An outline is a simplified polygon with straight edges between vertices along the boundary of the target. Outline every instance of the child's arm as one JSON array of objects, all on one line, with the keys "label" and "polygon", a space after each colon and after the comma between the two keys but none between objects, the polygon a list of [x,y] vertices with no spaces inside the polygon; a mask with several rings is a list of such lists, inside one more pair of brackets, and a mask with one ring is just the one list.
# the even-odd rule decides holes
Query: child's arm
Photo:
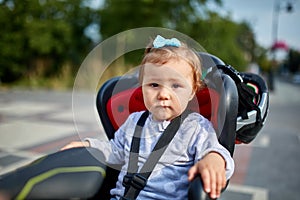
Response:
[{"label": "child's arm", "polygon": [[64,150],[72,148],[81,147],[90,147],[90,143],[87,141],[74,141],[70,143],[61,148],[60,150]]},{"label": "child's arm", "polygon": [[210,194],[210,197],[214,199],[219,197],[221,193],[222,187],[223,189],[226,185],[225,166],[226,164],[224,158],[219,154],[215,152],[209,152],[204,158],[197,162],[194,166],[190,168],[188,175],[188,177],[189,181],[193,180],[196,176],[200,174],[203,182],[204,191]]}]

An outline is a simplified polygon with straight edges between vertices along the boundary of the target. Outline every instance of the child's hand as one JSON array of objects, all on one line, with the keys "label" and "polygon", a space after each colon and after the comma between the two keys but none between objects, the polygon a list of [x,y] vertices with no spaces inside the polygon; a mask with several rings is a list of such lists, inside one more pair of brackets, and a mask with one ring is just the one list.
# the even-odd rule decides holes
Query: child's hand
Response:
[{"label": "child's hand", "polygon": [[188,180],[191,181],[199,174],[200,174],[203,182],[204,192],[209,193],[211,198],[214,199],[219,197],[221,193],[222,187],[223,189],[226,185],[225,166],[225,161],[222,156],[217,153],[213,152],[207,154],[203,159],[199,161],[192,167],[190,169],[188,173]]},{"label": "child's hand", "polygon": [[88,141],[82,141],[84,142],[78,141],[74,141],[70,143],[60,149],[60,150],[64,150],[72,148],[81,147],[89,147],[90,145]]}]

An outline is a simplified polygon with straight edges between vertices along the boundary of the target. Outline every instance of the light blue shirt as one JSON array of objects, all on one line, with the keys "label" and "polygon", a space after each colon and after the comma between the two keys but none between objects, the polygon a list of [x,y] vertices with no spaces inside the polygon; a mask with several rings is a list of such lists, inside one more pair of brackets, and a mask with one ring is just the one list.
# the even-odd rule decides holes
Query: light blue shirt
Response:
[{"label": "light blue shirt", "polygon": [[[205,156],[209,152],[214,151],[222,155],[226,162],[226,178],[228,179],[232,176],[234,169],[234,163],[229,152],[223,146],[219,144],[216,134],[211,122],[198,113],[191,113],[186,117],[175,136],[169,145],[152,172],[145,187],[140,193],[137,199],[145,200],[146,199],[179,199],[177,200],[187,199],[187,195],[189,183],[188,178],[188,171],[194,164]],[[137,122],[144,111],[131,114],[126,121],[115,134],[115,138],[109,141],[103,141],[89,138],[87,139],[92,147],[100,149],[104,153],[107,164],[122,164],[122,168],[115,188],[110,191],[112,195],[119,197],[124,195],[124,188],[122,185],[123,178],[127,171],[129,157],[131,144],[132,139]],[[153,120],[151,113],[146,121],[142,131],[138,162],[139,169],[142,167],[154,147],[164,130],[170,122],[166,121],[160,122]]]}]

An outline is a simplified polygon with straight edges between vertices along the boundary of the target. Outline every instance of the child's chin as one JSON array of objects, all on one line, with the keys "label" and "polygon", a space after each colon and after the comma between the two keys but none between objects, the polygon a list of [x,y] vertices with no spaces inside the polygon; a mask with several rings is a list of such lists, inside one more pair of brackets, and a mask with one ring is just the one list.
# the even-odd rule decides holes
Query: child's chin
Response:
[{"label": "child's chin", "polygon": [[160,121],[169,120],[170,118],[170,116],[165,114],[155,114],[157,115],[154,114],[153,116],[156,121]]},{"label": "child's chin", "polygon": [[177,116],[173,115],[175,116],[168,114],[164,113],[160,113],[160,114],[153,115],[155,120],[158,121],[166,121],[164,120],[168,121],[173,119]]}]

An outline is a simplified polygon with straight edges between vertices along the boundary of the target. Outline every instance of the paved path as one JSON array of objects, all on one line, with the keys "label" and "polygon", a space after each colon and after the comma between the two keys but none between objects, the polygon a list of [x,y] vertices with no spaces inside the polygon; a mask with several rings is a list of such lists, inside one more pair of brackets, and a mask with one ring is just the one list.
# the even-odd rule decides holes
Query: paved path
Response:
[{"label": "paved path", "polygon": [[[30,162],[35,159],[43,155],[59,150],[62,146],[70,141],[77,140],[86,136],[103,137],[103,136],[95,108],[88,94],[81,94],[76,97],[77,101],[74,105],[76,111],[73,114],[72,107],[72,92],[36,91],[28,91],[10,90],[8,91],[0,91],[0,174],[5,173]],[[237,145],[234,157],[236,164],[236,170],[229,186],[220,199],[265,200],[300,199],[300,194],[299,190],[300,182],[299,170],[300,168],[300,150],[299,146],[300,136],[300,122],[299,118],[300,108],[300,87],[292,85],[286,82],[276,82],[276,91],[270,94],[270,112],[266,125],[251,145]],[[77,117],[74,124],[73,116]]]},{"label": "paved path", "polygon": [[[253,194],[252,199],[263,199],[278,200],[283,199],[292,200],[296,200],[300,198],[300,177],[299,173],[300,165],[300,122],[299,118],[300,108],[300,85],[293,85],[285,81],[277,81],[275,87],[275,91],[270,94],[270,111],[265,125],[253,143],[249,145],[238,145],[235,152],[235,156],[237,169],[233,177],[233,183],[238,184],[237,191],[246,191]],[[238,199],[247,199],[245,198],[235,198]]]},{"label": "paved path", "polygon": [[[37,91],[0,91],[0,174],[1,174],[23,165],[43,155],[58,151],[64,145],[71,141],[90,136],[94,136],[98,133],[100,128],[95,126],[95,110],[87,111],[90,106],[85,106],[84,102],[89,99],[87,94],[83,94],[78,98],[81,103],[82,107],[77,106],[75,114],[72,110],[72,92]],[[81,116],[76,119],[76,123],[74,123],[73,116]]]}]

